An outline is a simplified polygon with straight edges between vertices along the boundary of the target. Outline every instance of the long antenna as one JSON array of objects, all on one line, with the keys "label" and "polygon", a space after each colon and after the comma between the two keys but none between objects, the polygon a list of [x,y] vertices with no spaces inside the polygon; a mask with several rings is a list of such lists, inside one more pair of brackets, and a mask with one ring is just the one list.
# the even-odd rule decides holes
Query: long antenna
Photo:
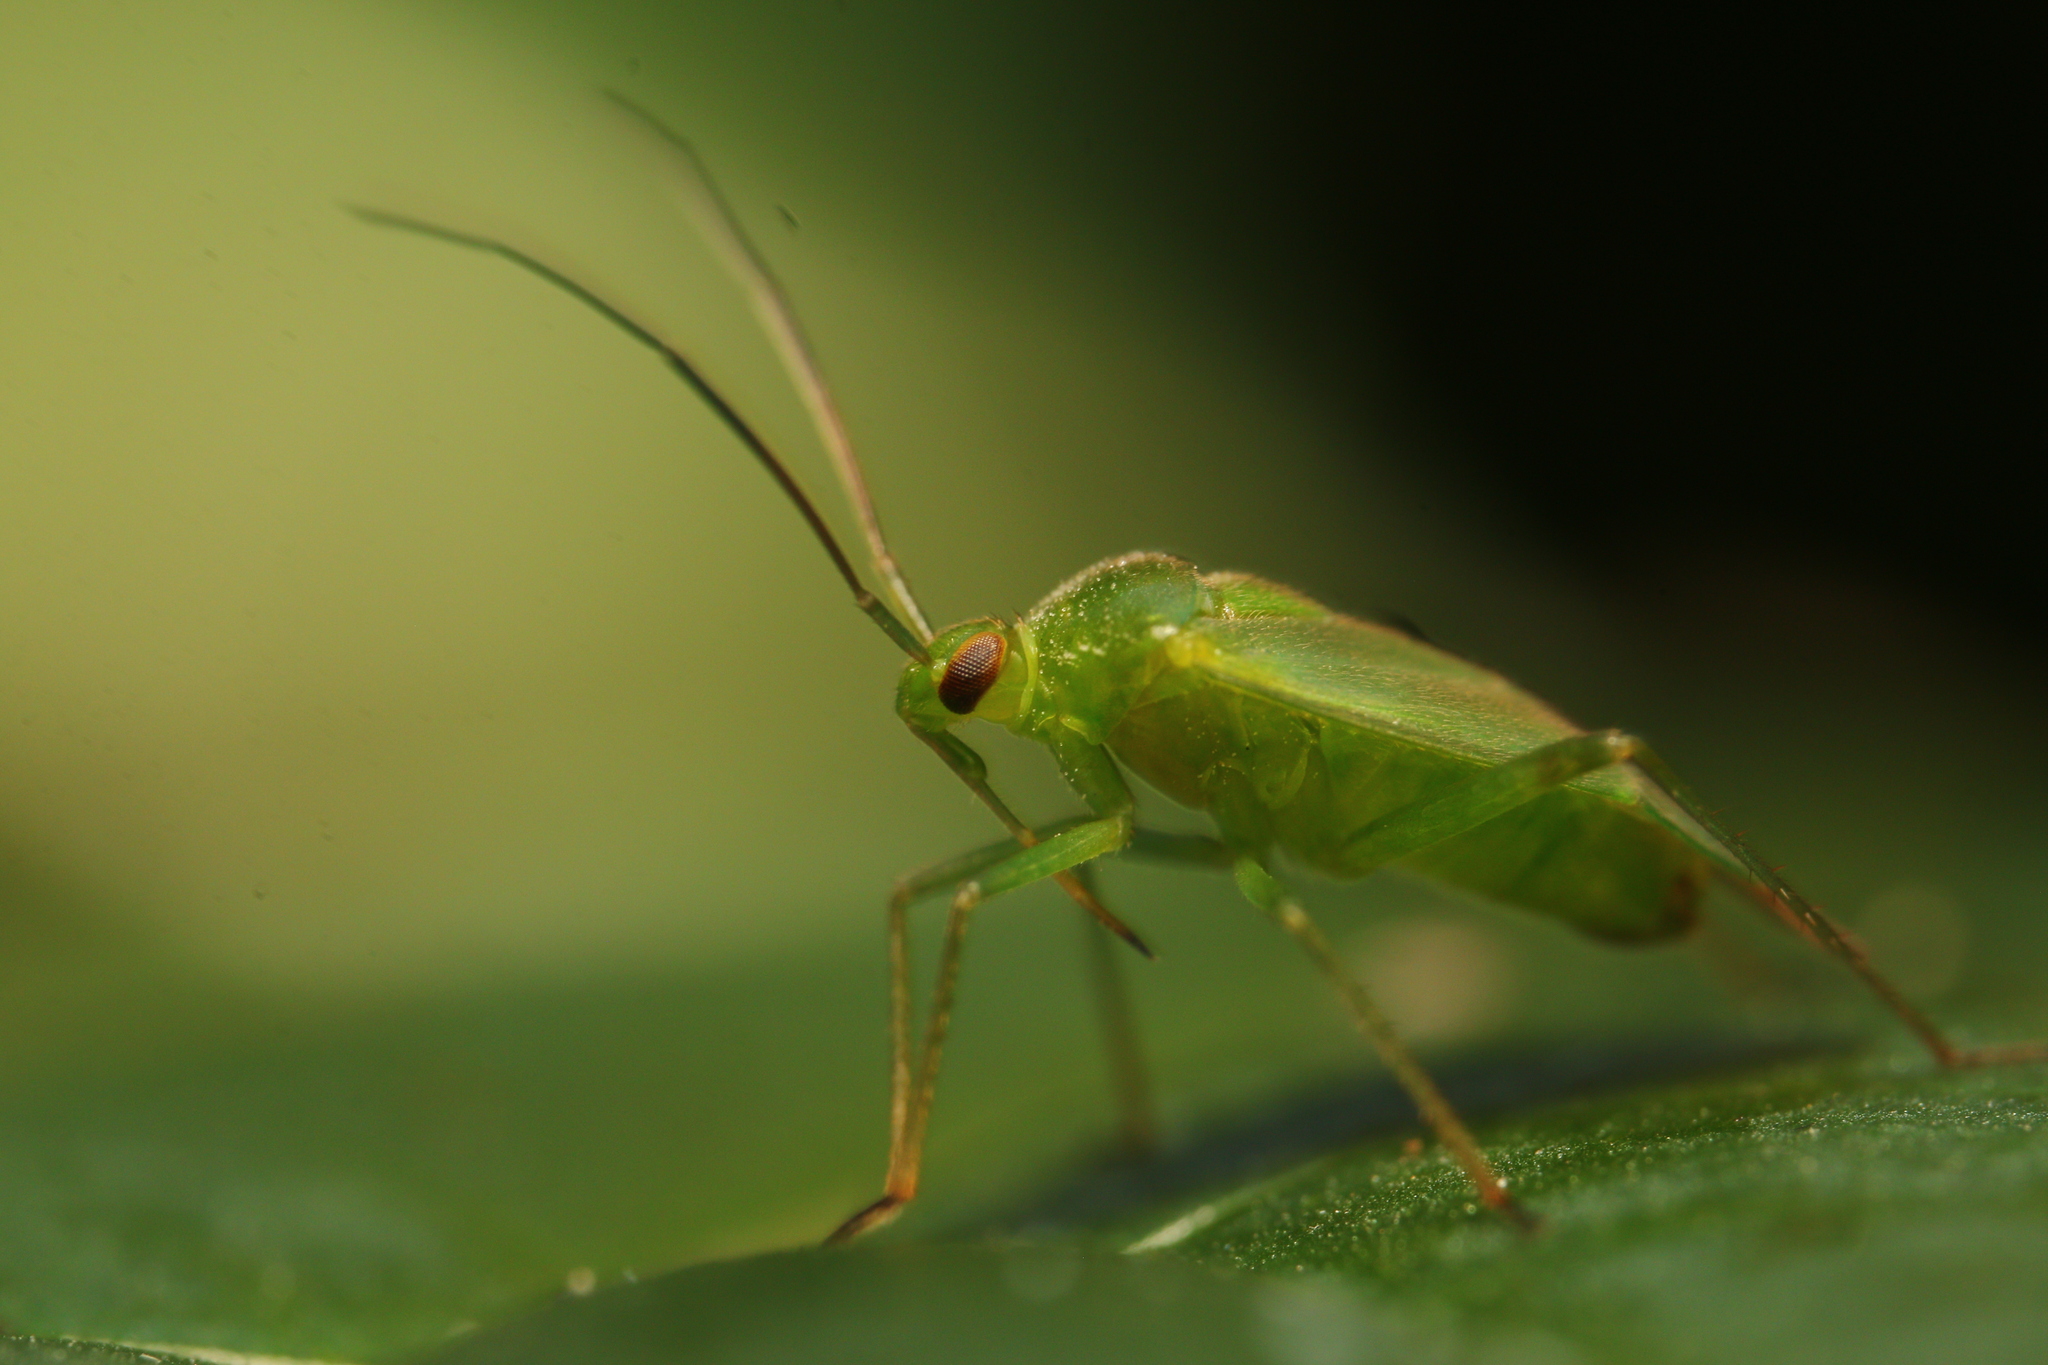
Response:
[{"label": "long antenna", "polygon": [[662,141],[671,152],[684,205],[700,231],[747,294],[751,306],[811,416],[815,428],[861,524],[874,567],[914,629],[928,642],[933,633],[905,578],[890,551],[850,437],[812,349],[788,298],[691,145],[645,110],[618,93],[607,90],[607,96]]},{"label": "long antenna", "polygon": [[925,645],[930,633],[916,634],[864,585],[819,512],[772,449],[684,354],[664,340],[650,327],[556,267],[527,252],[492,238],[460,232],[440,225],[380,210],[348,205],[352,213],[370,223],[397,228],[498,255],[572,295],[662,357],[757,458],[803,517],[853,594],[857,605],[912,659],[927,664],[931,659]]}]

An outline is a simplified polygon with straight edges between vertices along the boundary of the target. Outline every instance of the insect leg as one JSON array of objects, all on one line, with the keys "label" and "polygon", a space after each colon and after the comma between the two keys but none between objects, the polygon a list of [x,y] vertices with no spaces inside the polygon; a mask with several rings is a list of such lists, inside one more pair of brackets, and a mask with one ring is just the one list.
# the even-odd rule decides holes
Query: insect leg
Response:
[{"label": "insect leg", "polygon": [[1089,861],[1125,847],[1131,841],[1133,825],[1129,814],[1119,814],[1076,823],[1029,847],[1009,849],[1008,855],[959,888],[954,901],[974,906],[990,898],[1053,877]]},{"label": "insect leg", "polygon": [[1742,865],[1748,880],[1727,879],[1788,928],[1843,962],[1920,1040],[1941,1066],[1956,1067],[2048,1060],[2048,1044],[2033,1043],[1966,1049],[1959,1048],[1870,964],[1861,944],[1760,860],[1741,840],[1723,829],[1693,793],[1654,752],[1637,741],[1632,763]]},{"label": "insect leg", "polygon": [[1174,833],[1138,828],[1134,832],[1128,851],[1131,856],[1158,862],[1226,871],[1234,869],[1237,855],[1222,841],[1206,835]]},{"label": "insect leg", "polygon": [[1536,1221],[1507,1191],[1477,1143],[1430,1076],[1411,1053],[1365,988],[1348,972],[1323,933],[1300,905],[1298,899],[1256,858],[1238,855],[1214,837],[1139,829],[1135,832],[1130,853],[1155,861],[1232,871],[1242,893],[1293,936],[1339,993],[1358,1028],[1411,1097],[1422,1116],[1467,1173],[1481,1199],[1526,1232],[1535,1230]]},{"label": "insect leg", "polygon": [[[1074,822],[1048,830],[1027,849],[1006,840],[936,864],[899,882],[889,902],[892,1061],[891,1148],[883,1196],[849,1217],[825,1239],[828,1245],[842,1243],[892,1220],[916,1194],[925,1134],[953,1006],[964,939],[974,910],[987,898],[1053,876],[1123,846],[1131,837],[1128,816]],[[907,914],[909,905],[949,886],[957,886],[949,914],[923,1043],[913,1059],[909,1039],[911,1030]]]},{"label": "insect leg", "polygon": [[[1093,922],[1081,921],[1113,1093],[1120,1121],[1120,1145],[1124,1156],[1149,1157],[1158,1149],[1158,1129],[1150,1085],[1123,967],[1115,948]],[[1071,873],[1093,890],[1088,864]]]},{"label": "insect leg", "polygon": [[[913,1091],[913,1073],[920,1065],[912,1050],[911,983],[908,935],[908,909],[916,902],[971,877],[1015,851],[1014,841],[992,844],[920,870],[899,880],[888,901],[888,925],[890,984],[891,1083],[890,1150],[883,1196],[844,1221],[827,1239],[827,1245],[842,1242],[891,1220],[915,1194],[920,1156],[912,1139],[913,1094],[922,1092],[922,1109],[928,1110],[936,1072],[936,1057],[929,1059],[923,1084]],[[950,1010],[952,989],[947,979],[947,963],[956,971],[965,922],[957,914],[949,922],[933,1013],[933,1033],[942,1040],[944,1031],[942,1008]]]},{"label": "insect leg", "polygon": [[1360,875],[1470,829],[1592,771],[1632,758],[1644,749],[1640,741],[1619,731],[1607,730],[1567,738],[1520,755],[1461,780],[1432,795],[1407,803],[1365,825],[1345,841],[1341,856],[1354,875]]},{"label": "insect leg", "polygon": [[1316,966],[1339,992],[1356,1025],[1413,1100],[1425,1121],[1466,1172],[1481,1199],[1524,1231],[1534,1231],[1537,1222],[1509,1194],[1472,1135],[1426,1071],[1407,1048],[1369,994],[1343,964],[1318,926],[1309,918],[1293,894],[1255,858],[1246,855],[1235,861],[1236,882],[1246,897],[1265,911],[1304,948]]},{"label": "insect leg", "polygon": [[[1150,959],[1151,952],[1102,905],[1087,864],[1056,876],[1062,888],[1078,893],[1073,897],[1094,922],[1086,925],[1086,948],[1109,1069],[1112,1092],[1120,1118],[1124,1149],[1131,1155],[1147,1155],[1157,1148],[1157,1127],[1144,1060],[1121,966],[1096,926],[1100,924],[1135,944]],[[982,853],[1007,852],[1020,844],[1026,848],[1080,822],[1070,821],[1035,830],[1016,824],[1015,844],[993,846]],[[973,874],[962,870],[945,884],[955,884]]]},{"label": "insect leg", "polygon": [[[911,732],[927,745],[1011,832],[1018,843],[1029,848],[1039,837],[1024,825],[986,781],[986,764],[974,750],[949,733],[933,734],[912,725]],[[1155,955],[1139,936],[1112,913],[1074,873],[1062,871],[1054,879],[1079,907],[1149,960]]]},{"label": "insect leg", "polygon": [[1942,1066],[1961,1066],[2048,1059],[2048,1046],[2033,1044],[1970,1050],[1960,1049],[1871,966],[1858,943],[1722,828],[1661,759],[1639,739],[1614,729],[1559,740],[1480,772],[1432,796],[1404,805],[1365,826],[1347,841],[1343,854],[1357,875],[1465,831],[1598,768],[1622,762],[1631,763],[1693,818],[1748,874],[1738,886],[1779,921],[1846,964],[1919,1039]]}]

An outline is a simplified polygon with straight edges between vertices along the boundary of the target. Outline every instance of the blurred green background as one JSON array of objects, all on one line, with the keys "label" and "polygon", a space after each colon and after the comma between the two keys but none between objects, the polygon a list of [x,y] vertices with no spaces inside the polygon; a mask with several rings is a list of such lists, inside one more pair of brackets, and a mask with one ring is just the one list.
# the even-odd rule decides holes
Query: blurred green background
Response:
[{"label": "blurred green background", "polygon": [[[1414,243],[1451,196],[1456,42],[1389,17],[1354,50],[1291,11],[1239,51],[1227,24],[1048,6],[632,5],[51,4],[14,0],[0,26],[0,980],[0,1322],[27,1330],[331,1354],[392,1352],[499,1315],[587,1267],[601,1278],[808,1241],[873,1192],[885,1143],[881,899],[895,873],[988,838],[987,819],[890,716],[894,661],[761,474],[669,375],[595,316],[495,260],[361,225],[340,208],[358,202],[506,236],[555,254],[677,336],[829,496],[820,458],[746,313],[661,190],[659,164],[593,93],[621,90],[691,137],[792,293],[840,395],[900,555],[936,617],[1016,611],[1098,556],[1145,547],[1266,574],[1354,611],[1396,610],[1588,721],[1638,729],[1966,1035],[2047,1034],[2041,722],[2032,656],[1993,626],[1999,599],[1920,569],[1909,542],[1996,545],[2010,501],[1927,495],[1924,534],[1867,515],[1855,453],[1805,471],[1790,509],[1699,448],[1699,409],[1636,403],[1630,453],[1514,449],[1511,388],[1464,407],[1485,368],[1446,369]],[[1450,1063],[1788,1033],[1901,1040],[1854,992],[1728,915],[1735,971],[1683,950],[1619,954],[1392,879],[1318,894],[1334,933],[1430,1051]],[[977,929],[915,1229],[956,1228],[1025,1199],[1108,1137],[1074,917],[1053,895],[1022,894]],[[1172,1134],[1370,1071],[1308,974],[1221,882],[1119,867],[1108,889],[1163,954],[1135,975]],[[1035,815],[1065,811],[1046,764],[992,742],[1000,778]],[[1294,55],[1318,48],[1299,99],[1267,108]],[[1297,129],[1327,103],[1350,121]]]}]

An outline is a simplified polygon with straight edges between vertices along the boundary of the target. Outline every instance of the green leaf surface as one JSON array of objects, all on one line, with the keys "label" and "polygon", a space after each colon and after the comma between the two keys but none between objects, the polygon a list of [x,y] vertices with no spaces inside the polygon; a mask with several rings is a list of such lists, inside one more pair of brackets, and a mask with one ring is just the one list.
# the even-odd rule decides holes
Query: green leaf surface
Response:
[{"label": "green leaf surface", "polygon": [[1464,1177],[1441,1158],[1406,1159],[1375,1149],[1329,1157],[1183,1213],[1171,1252],[1203,1263],[1271,1274],[1336,1276],[1407,1304],[1414,1316],[1470,1346],[1510,1332],[1557,1343],[1556,1359],[1691,1361],[1769,1358],[1852,1361],[2005,1360],[2035,1357],[2048,1341],[2037,1279],[2023,1268],[2048,1262],[2048,1087],[2038,1071],[1946,1075],[1843,1063],[1785,1065],[1755,1076],[1660,1087],[1493,1126],[1489,1150],[1517,1194],[1544,1218],[1541,1233],[1527,1238],[1475,1212]]},{"label": "green leaf surface", "polygon": [[1251,1278],[1220,1275],[1181,1263],[1087,1252],[1070,1242],[1005,1246],[937,1245],[785,1253],[688,1269],[660,1279],[568,1300],[427,1357],[436,1365],[547,1365],[572,1359],[646,1365],[669,1362],[946,1361],[1157,1360],[1235,1362],[1256,1358],[1267,1316],[1267,1286]]},{"label": "green leaf surface", "polygon": [[0,1337],[0,1365],[203,1365],[190,1357],[165,1351],[73,1340],[25,1337]]},{"label": "green leaf surface", "polygon": [[[1676,994],[1648,992],[1630,1051],[1610,1038],[1500,1044],[1442,1068],[1445,1082],[1544,1231],[1524,1239],[1473,1205],[1461,1175],[1430,1148],[1410,1155],[1414,1115],[1325,1010],[1306,1022],[1349,1068],[1289,1067],[1294,1025],[1259,1024],[1253,1005],[1299,1003],[1299,965],[1252,920],[1218,918],[1214,943],[1180,926],[1173,965],[1198,984],[1152,1001],[1167,1092],[1209,1095],[1152,1167],[1075,1170],[1074,1152],[1105,1126],[1086,1014],[1072,997],[1072,923],[1028,914],[992,918],[938,1123],[926,1197],[871,1244],[833,1253],[745,1254],[810,1242],[871,1191],[880,1153],[880,1029],[840,1039],[821,1019],[872,1019],[878,984],[836,952],[718,973],[503,987],[361,1013],[218,996],[178,1002],[134,981],[18,1022],[68,1043],[66,1070],[17,1058],[0,1168],[0,1318],[12,1329],[346,1362],[400,1359],[805,1359],[832,1343],[845,1359],[960,1359],[985,1323],[1044,1358],[1346,1360],[1381,1358],[1691,1362],[1796,1352],[1804,1359],[2005,1361],[2048,1349],[2033,1267],[2048,1263],[2048,1074],[2026,1066],[1943,1074],[1909,1049],[1847,1055],[1721,1043]],[[1614,954],[1562,936],[1557,988],[1576,995],[1652,987],[1672,960]],[[1243,1093],[1230,1052],[1190,1022],[1222,998],[1220,969],[1237,993],[1228,1031],[1266,1039],[1247,1065],[1276,1084]],[[2027,1001],[1974,1008],[1972,1038],[2025,1037]]]},{"label": "green leaf surface", "polygon": [[797,1253],[701,1267],[559,1303],[428,1357],[436,1365],[510,1365],[531,1361],[1011,1360],[1272,1361],[1279,1365],[1375,1360],[1701,1362],[1752,1359],[1861,1362],[1998,1361],[2038,1358],[2048,1341],[2035,1267],[2048,1263],[2048,1083],[2010,1073],[1931,1074],[1864,1062],[1787,1063],[1759,1073],[1631,1090],[1491,1127],[1490,1148],[1517,1190],[1544,1218],[1541,1232],[1526,1237],[1475,1207],[1463,1176],[1443,1159],[1378,1141],[1186,1204],[1121,1248],[1130,1227],[1041,1232],[1038,1240]]}]

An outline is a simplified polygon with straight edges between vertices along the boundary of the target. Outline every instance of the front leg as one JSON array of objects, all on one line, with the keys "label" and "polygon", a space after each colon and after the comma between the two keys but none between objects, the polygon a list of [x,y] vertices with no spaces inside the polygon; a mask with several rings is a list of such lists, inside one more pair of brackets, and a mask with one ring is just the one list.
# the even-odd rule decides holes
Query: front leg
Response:
[{"label": "front leg", "polygon": [[[889,904],[892,1060],[891,1146],[883,1196],[846,1219],[827,1239],[827,1245],[842,1243],[891,1221],[916,1196],[923,1148],[942,1053],[950,1023],[964,941],[974,910],[989,897],[1057,876],[1128,844],[1133,834],[1128,812],[1031,833],[1033,842],[1024,849],[1007,840],[934,865],[900,882]],[[907,911],[910,905],[950,886],[955,887],[922,1046],[912,1057]]]},{"label": "front leg", "polygon": [[[1017,817],[986,781],[986,764],[973,749],[949,733],[930,733],[912,724],[911,729],[1010,831],[1017,842],[1029,848],[1039,837]],[[1061,872],[1054,880],[1084,912],[1149,960],[1155,956],[1147,944],[1096,897],[1092,889],[1071,872]]]},{"label": "front leg", "polygon": [[1365,988],[1345,966],[1321,929],[1308,915],[1295,893],[1276,877],[1264,859],[1208,837],[1139,830],[1132,845],[1133,855],[1181,865],[1233,872],[1239,891],[1294,938],[1337,992],[1354,1023],[1416,1105],[1421,1116],[1465,1171],[1480,1199],[1524,1232],[1534,1230],[1536,1222],[1509,1193],[1470,1131]]}]

